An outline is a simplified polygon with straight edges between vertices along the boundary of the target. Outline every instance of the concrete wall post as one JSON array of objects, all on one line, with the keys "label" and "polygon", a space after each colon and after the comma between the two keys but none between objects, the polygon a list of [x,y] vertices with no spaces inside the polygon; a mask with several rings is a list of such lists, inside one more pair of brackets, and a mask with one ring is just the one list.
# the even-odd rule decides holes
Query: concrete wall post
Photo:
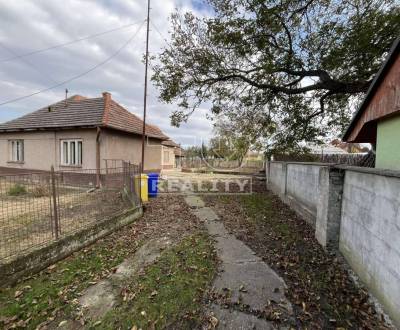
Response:
[{"label": "concrete wall post", "polygon": [[329,166],[327,167],[321,167],[319,171],[319,198],[317,208],[317,212],[315,236],[319,242],[324,248],[332,250],[338,250],[339,246],[340,227],[341,219],[342,199],[344,180],[344,175],[345,171],[334,167]]}]

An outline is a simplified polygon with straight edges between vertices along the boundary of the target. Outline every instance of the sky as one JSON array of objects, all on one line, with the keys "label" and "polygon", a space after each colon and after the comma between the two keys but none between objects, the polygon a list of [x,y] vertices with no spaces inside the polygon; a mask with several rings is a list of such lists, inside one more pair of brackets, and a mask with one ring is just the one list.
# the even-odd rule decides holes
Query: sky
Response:
[{"label": "sky", "polygon": [[[31,0],[20,0],[16,1],[2,1],[0,5],[0,103],[37,92],[60,83],[87,71],[117,53],[114,57],[88,74],[58,87],[22,100],[0,106],[0,122],[5,122],[63,99],[67,88],[70,96],[77,94],[89,97],[100,97],[103,91],[109,91],[114,99],[132,112],[142,117],[143,109],[144,65],[142,60],[145,49],[145,24],[141,25],[146,17],[146,2],[142,0],[101,0],[91,1],[65,0],[61,1]],[[177,105],[161,103],[158,99],[158,90],[149,83],[147,121],[158,126],[175,141],[185,146],[198,145],[210,138],[212,133],[212,123],[206,117],[210,110],[205,106],[194,113],[189,120],[178,128],[171,126],[169,116]],[[170,14],[177,9],[181,11],[193,11],[200,15],[207,14],[200,0],[152,0],[151,5],[151,21],[157,29],[150,25],[150,56],[159,53],[166,45],[165,41],[168,37]],[[138,23],[122,29],[65,46],[23,57],[7,60],[18,55],[24,54],[131,24]]]}]

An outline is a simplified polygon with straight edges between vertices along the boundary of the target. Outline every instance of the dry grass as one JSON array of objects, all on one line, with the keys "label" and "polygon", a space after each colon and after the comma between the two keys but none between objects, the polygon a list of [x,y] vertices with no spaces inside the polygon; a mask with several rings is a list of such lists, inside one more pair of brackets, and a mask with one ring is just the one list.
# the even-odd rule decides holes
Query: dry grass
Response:
[{"label": "dry grass", "polygon": [[[50,243],[55,240],[53,206],[50,196],[50,187],[48,183],[39,182],[33,183],[26,182],[18,183],[7,181],[1,177],[0,182],[0,262],[5,261],[43,245]],[[58,198],[58,206],[60,235],[64,236],[89,226],[93,223],[113,216],[129,208],[130,204],[125,201],[118,190],[97,190],[89,193],[87,188],[67,187],[60,187]],[[23,193],[15,195],[8,194],[17,184],[24,186]]]}]

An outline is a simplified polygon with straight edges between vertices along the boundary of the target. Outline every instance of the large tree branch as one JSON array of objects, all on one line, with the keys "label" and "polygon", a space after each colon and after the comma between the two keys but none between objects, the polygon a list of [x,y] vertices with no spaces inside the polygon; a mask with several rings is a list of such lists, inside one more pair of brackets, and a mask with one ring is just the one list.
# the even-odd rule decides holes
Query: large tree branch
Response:
[{"label": "large tree branch", "polygon": [[212,78],[205,79],[197,82],[199,84],[214,84],[220,82],[224,82],[232,80],[240,80],[250,85],[260,89],[267,89],[273,92],[278,93],[283,93],[289,95],[294,95],[301,94],[312,91],[325,90],[336,93],[341,93],[354,94],[363,92],[367,92],[366,91],[371,81],[367,81],[353,82],[349,83],[337,81],[330,79],[326,81],[321,80],[316,83],[307,86],[295,88],[288,87],[265,83],[261,83],[247,77],[241,74],[236,73],[223,76]]}]

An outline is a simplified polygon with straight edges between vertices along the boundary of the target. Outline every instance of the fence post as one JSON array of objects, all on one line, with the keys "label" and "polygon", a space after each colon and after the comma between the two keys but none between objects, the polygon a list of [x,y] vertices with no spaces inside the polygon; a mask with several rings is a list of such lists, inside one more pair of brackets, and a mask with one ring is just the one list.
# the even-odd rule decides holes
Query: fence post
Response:
[{"label": "fence post", "polygon": [[316,221],[315,236],[320,244],[325,248],[333,251],[338,250],[339,244],[341,217],[342,199],[344,180],[344,171],[340,169],[330,166],[322,166],[319,171],[319,199],[317,207],[317,214]]},{"label": "fence post", "polygon": [[58,239],[59,233],[59,221],[58,217],[57,200],[56,187],[55,178],[55,174],[54,167],[52,164],[51,169],[51,186],[53,201],[53,208],[54,220],[54,224],[55,238]]}]

